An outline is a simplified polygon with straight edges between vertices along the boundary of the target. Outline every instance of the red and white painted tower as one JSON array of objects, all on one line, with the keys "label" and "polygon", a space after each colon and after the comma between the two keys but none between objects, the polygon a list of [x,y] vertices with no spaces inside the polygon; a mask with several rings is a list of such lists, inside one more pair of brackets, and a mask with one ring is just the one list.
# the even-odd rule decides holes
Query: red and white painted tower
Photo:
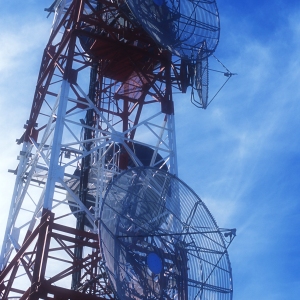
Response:
[{"label": "red and white painted tower", "polygon": [[[117,175],[128,169],[140,166],[149,166],[177,175],[177,169],[173,93],[174,88],[185,93],[188,85],[194,84],[201,98],[201,88],[192,75],[197,66],[191,71],[191,65],[180,52],[175,60],[171,48],[161,46],[138,22],[124,1],[96,0],[54,1],[53,8],[55,15],[50,37],[43,54],[30,114],[25,126],[25,131],[17,142],[22,146],[18,166],[15,171],[16,179],[0,260],[0,294],[2,299],[116,299],[105,270],[105,263],[99,249],[98,234],[99,212],[107,186]],[[202,41],[195,58],[208,51],[206,41]],[[218,31],[217,27],[215,46],[217,45]],[[154,1],[155,5],[162,7],[159,3]],[[198,102],[205,107],[206,103]]]}]

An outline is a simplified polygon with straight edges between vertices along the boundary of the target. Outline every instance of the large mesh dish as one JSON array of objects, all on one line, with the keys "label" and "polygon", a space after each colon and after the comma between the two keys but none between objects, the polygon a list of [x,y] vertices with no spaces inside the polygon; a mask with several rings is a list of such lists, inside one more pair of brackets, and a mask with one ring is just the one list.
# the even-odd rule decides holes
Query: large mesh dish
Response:
[{"label": "large mesh dish", "polygon": [[194,60],[203,43],[206,42],[207,48],[207,56],[211,55],[216,48],[219,40],[220,28],[219,16],[216,1],[199,0],[125,0],[134,16],[142,26],[160,46],[170,51],[174,54],[188,60]]},{"label": "large mesh dish", "polygon": [[137,299],[176,299],[180,300],[195,299],[202,300],[207,299],[222,300],[232,299],[232,289],[231,270],[225,238],[205,205],[197,195],[184,183],[174,176],[164,171],[148,167],[140,167],[126,171],[114,179],[109,186],[101,208],[99,232],[101,249],[110,281],[117,296],[122,300]]}]

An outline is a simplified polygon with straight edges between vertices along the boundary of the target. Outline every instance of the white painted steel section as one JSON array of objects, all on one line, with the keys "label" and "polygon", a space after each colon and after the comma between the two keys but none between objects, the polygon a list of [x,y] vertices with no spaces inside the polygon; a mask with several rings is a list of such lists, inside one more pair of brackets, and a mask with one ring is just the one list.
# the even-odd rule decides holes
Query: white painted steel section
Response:
[{"label": "white painted steel section", "polygon": [[[45,127],[39,132],[39,139],[23,144],[22,154],[18,168],[15,187],[8,221],[1,253],[0,267],[3,268],[24,242],[25,235],[33,231],[39,222],[43,207],[55,213],[55,217],[62,224],[75,224],[76,220],[73,214],[83,211],[90,224],[94,226],[91,231],[97,232],[96,222],[99,217],[99,211],[107,185],[113,177],[123,171],[119,169],[120,153],[120,144],[127,152],[135,166],[142,166],[142,161],[127,144],[145,146],[153,150],[150,165],[155,167],[157,154],[161,156],[164,163],[172,174],[177,175],[176,145],[174,115],[164,115],[160,110],[160,103],[156,103],[145,106],[138,124],[132,126],[135,115],[131,117],[128,130],[121,132],[117,117],[112,118],[95,105],[85,92],[86,81],[80,81],[84,76],[78,78],[78,84],[73,84],[71,89],[67,80],[52,86],[47,101],[48,109],[44,123]],[[75,170],[80,168],[82,158],[91,154],[91,167],[89,187],[95,200],[94,207],[86,207],[80,200],[77,189],[72,187],[72,183],[79,179],[74,174]],[[97,118],[93,128],[81,121],[88,109],[93,109]],[[88,141],[83,139],[82,133],[85,128],[93,130],[93,137]],[[68,106],[79,103],[81,107],[67,114]],[[90,152],[84,148],[87,142],[93,143]],[[106,156],[111,150],[112,156],[109,162]],[[136,132],[134,139],[129,138],[132,132]],[[112,96],[111,105],[117,105]],[[63,156],[69,151],[69,157]],[[72,206],[74,211],[69,210]]]},{"label": "white painted steel section", "polygon": [[[154,151],[150,165],[154,167],[156,154],[160,154],[167,165],[172,174],[177,174],[176,146],[174,122],[174,116],[168,116],[158,111],[153,111],[153,114],[144,118],[135,126],[133,126],[125,132],[117,132],[109,121],[91,101],[79,86],[73,86],[81,95],[87,99],[89,105],[86,109],[94,108],[99,117],[98,122],[105,122],[106,131],[95,125],[94,132],[94,137],[90,140],[93,144],[91,151],[85,151],[84,142],[78,132],[90,127],[77,121],[83,114],[73,113],[66,116],[67,102],[72,98],[68,98],[70,84],[65,80],[61,86],[61,90],[52,109],[51,115],[41,137],[40,142],[32,140],[32,144],[24,143],[20,163],[16,180],[16,185],[12,202],[10,215],[1,254],[1,269],[6,265],[12,252],[16,252],[23,242],[24,235],[23,230],[33,231],[39,221],[43,207],[53,211],[63,224],[69,224],[70,220],[75,223],[75,219],[70,210],[70,198],[65,197],[67,193],[71,198],[73,207],[77,207],[76,212],[84,211],[88,220],[94,227],[94,231],[97,231],[96,222],[99,215],[99,210],[107,185],[114,175],[119,174],[119,154],[113,150],[116,145],[123,145],[137,166],[142,165],[141,161],[129,147],[126,142],[130,142],[149,147]],[[94,191],[95,205],[92,210],[82,204],[77,194],[68,185],[69,180],[73,178],[73,170],[80,164],[82,157],[92,154],[90,186]],[[64,149],[70,149],[74,154],[68,159],[63,158]],[[138,133],[134,140],[125,137],[134,130]],[[107,162],[106,155],[110,150],[114,154],[109,165]],[[12,233],[17,233],[22,229],[19,237]],[[24,184],[23,178],[26,172],[26,179]]]},{"label": "white painted steel section", "polygon": [[10,236],[12,233],[15,223],[16,217],[20,211],[16,208],[21,206],[17,203],[23,200],[19,198],[22,192],[22,186],[24,185],[22,177],[24,175],[31,147],[30,143],[24,141],[22,149],[20,157],[19,155],[20,161],[17,170],[17,172],[15,184],[11,203],[5,232],[1,253],[0,260],[0,270],[2,270],[6,264],[9,258],[9,254],[11,251],[11,244]]},{"label": "white painted steel section", "polygon": [[68,4],[70,4],[71,0],[57,0],[54,6],[54,16],[53,21],[52,28],[51,32],[53,32],[57,27],[60,21],[61,20],[64,13],[64,11],[67,7]]},{"label": "white painted steel section", "polygon": [[168,120],[169,138],[169,146],[171,150],[170,157],[170,173],[174,174],[174,175],[178,176],[177,154],[176,145],[176,140],[175,121],[175,116],[173,115],[169,115],[167,116]]},{"label": "white painted steel section", "polygon": [[50,210],[52,209],[52,205],[55,183],[63,179],[64,169],[63,171],[62,167],[58,165],[60,153],[60,147],[62,140],[63,133],[64,127],[64,122],[67,104],[67,102],[70,85],[68,81],[64,80],[61,87],[61,91],[59,95],[59,103],[56,117],[54,137],[53,140],[53,144],[50,161],[47,181],[45,195],[44,203],[43,208]]}]

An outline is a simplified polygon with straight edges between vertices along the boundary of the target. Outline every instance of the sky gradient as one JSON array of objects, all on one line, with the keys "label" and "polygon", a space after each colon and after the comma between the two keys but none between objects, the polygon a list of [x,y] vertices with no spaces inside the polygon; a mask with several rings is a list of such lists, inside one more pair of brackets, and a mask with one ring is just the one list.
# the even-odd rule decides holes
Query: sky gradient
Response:
[{"label": "sky gradient", "polygon": [[[300,293],[300,134],[300,5],[298,1],[287,1],[247,0],[243,1],[219,0],[218,4],[221,22],[221,36],[219,45],[215,54],[230,71],[239,74],[233,77],[205,111],[191,105],[188,93],[175,96],[175,107],[179,177],[195,190],[213,214],[219,226],[223,228],[237,228],[237,236],[229,250],[233,273],[235,300],[298,300]],[[0,16],[0,114],[1,136],[0,145],[1,157],[0,174],[1,178],[0,191],[1,196],[0,225],[0,246],[2,242],[4,230],[15,178],[8,170],[17,168],[16,157],[21,149],[14,141],[23,134],[23,126],[28,118],[43,49],[48,39],[52,20],[43,9],[51,5],[52,1],[10,1],[2,2]],[[210,82],[210,96],[213,96],[222,78],[212,74]]]}]

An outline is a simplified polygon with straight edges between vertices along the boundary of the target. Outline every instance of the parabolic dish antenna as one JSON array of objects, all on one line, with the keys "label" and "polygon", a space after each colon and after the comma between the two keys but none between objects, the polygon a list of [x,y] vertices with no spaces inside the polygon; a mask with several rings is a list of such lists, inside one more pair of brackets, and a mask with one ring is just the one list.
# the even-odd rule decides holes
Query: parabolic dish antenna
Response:
[{"label": "parabolic dish antenna", "polygon": [[192,102],[196,107],[200,107],[204,109],[206,109],[209,103],[208,102],[208,87],[209,83],[208,62],[208,58],[205,54],[206,50],[206,43],[204,42],[202,46],[203,46],[200,50],[197,55],[197,59],[195,65],[195,72],[194,76],[195,84],[195,88],[198,94],[199,98],[195,100],[192,94]]},{"label": "parabolic dish antenna", "polygon": [[101,208],[99,229],[100,245],[108,276],[115,292],[121,300],[137,299],[156,299],[160,300],[171,299],[184,300],[193,299],[202,300],[206,299],[223,300],[232,299],[232,283],[231,269],[227,249],[235,232],[228,230],[224,233],[219,228],[205,205],[201,200],[187,185],[170,173],[149,167],[138,167],[126,171],[114,178],[108,188]]},{"label": "parabolic dish antenna", "polygon": [[161,47],[170,51],[175,55],[179,56],[183,59],[191,61],[196,59],[196,56],[203,43],[206,42],[207,56],[211,55],[217,46],[219,40],[220,28],[219,16],[216,1],[202,0],[125,0],[133,14],[140,24]]}]

